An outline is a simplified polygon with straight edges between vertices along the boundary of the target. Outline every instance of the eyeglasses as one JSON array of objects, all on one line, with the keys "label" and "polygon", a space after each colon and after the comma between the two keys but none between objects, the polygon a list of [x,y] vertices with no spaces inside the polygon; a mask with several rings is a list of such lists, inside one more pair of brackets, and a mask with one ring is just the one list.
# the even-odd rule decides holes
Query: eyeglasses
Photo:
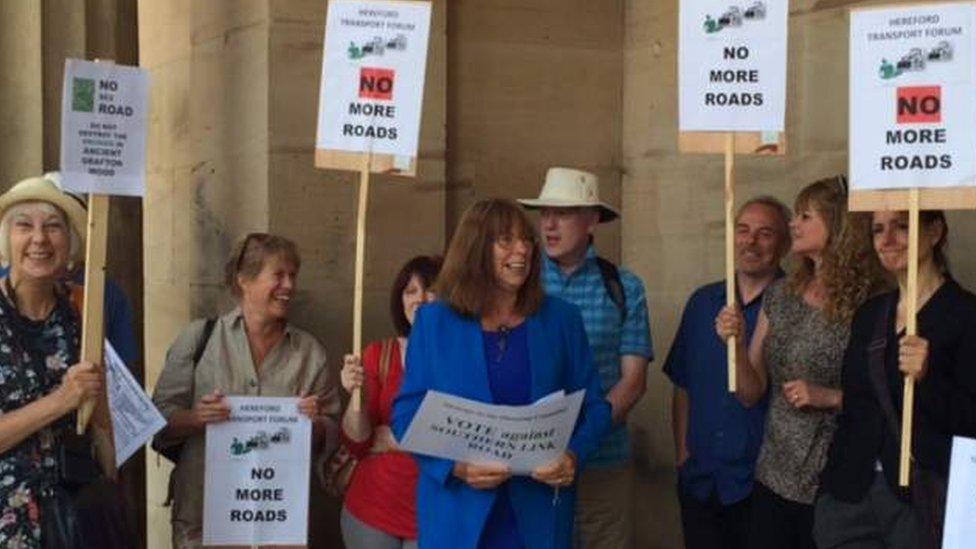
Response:
[{"label": "eyeglasses", "polygon": [[535,238],[524,236],[517,237],[508,233],[507,235],[500,235],[494,238],[494,242],[502,248],[506,250],[510,250],[519,242],[523,244],[528,248],[534,248],[536,244]]}]

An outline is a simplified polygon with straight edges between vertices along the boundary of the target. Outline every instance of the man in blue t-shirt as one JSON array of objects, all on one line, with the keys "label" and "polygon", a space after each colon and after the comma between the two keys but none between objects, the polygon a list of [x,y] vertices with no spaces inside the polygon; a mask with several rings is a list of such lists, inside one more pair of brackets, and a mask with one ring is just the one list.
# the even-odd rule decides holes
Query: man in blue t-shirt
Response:
[{"label": "man in blue t-shirt", "polygon": [[587,337],[606,397],[611,404],[614,427],[596,452],[588,458],[578,479],[576,523],[580,540],[585,548],[627,549],[632,546],[633,483],[631,461],[631,449],[626,426],[627,416],[645,392],[647,364],[653,359],[648,312],[643,283],[635,275],[598,256],[593,245],[593,233],[598,224],[616,219],[619,213],[599,199],[598,178],[591,173],[565,168],[551,168],[547,173],[545,183],[538,199],[518,200],[529,209],[540,209],[540,230],[544,252],[542,277],[546,292],[577,305],[581,312]]},{"label": "man in blue t-shirt", "polygon": [[[663,370],[674,383],[672,417],[679,482],[678,491],[686,549],[746,549],[749,507],[755,463],[761,442],[767,404],[767,398],[752,408],[745,408],[728,389],[726,344],[715,334],[714,319],[726,303],[725,280],[698,288],[689,299]],[[790,248],[789,209],[774,197],[762,196],[747,201],[739,210],[735,223],[736,300],[745,315],[748,338],[752,337],[765,289],[781,275],[780,261]]]}]

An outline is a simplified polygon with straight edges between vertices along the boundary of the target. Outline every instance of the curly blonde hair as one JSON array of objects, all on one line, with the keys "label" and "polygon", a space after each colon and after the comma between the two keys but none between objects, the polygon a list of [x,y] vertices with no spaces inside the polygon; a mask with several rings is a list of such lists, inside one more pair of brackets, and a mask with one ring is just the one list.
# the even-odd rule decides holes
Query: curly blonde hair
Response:
[{"label": "curly blonde hair", "polygon": [[[826,293],[825,314],[831,321],[848,323],[859,306],[870,297],[888,286],[889,282],[873,248],[870,232],[871,217],[870,213],[848,211],[846,177],[836,176],[815,181],[803,189],[796,198],[794,208],[796,212],[813,209],[821,215],[828,230],[827,246],[822,255],[822,280]],[[797,260],[797,267],[789,276],[788,287],[794,293],[800,296],[815,277],[815,266],[812,259],[804,257]]]}]

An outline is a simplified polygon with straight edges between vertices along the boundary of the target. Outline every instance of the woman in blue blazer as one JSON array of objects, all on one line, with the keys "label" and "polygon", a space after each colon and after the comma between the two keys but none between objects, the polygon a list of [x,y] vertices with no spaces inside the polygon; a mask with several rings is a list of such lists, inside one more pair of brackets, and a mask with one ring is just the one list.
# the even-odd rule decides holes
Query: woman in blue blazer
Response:
[{"label": "woman in blue blazer", "polygon": [[586,390],[583,406],[567,451],[551,464],[536,469],[531,477],[513,476],[505,465],[483,463],[461,463],[417,454],[421,475],[418,485],[418,510],[419,546],[424,549],[570,548],[575,502],[574,485],[578,467],[611,428],[610,406],[603,398],[579,311],[574,305],[544,295],[540,281],[541,263],[533,225],[519,206],[512,200],[490,199],[475,203],[465,214],[450,245],[435,290],[441,300],[420,308],[408,342],[405,380],[394,406],[393,425],[397,437],[401,439],[429,389],[483,402],[512,405],[529,404],[556,391]]}]

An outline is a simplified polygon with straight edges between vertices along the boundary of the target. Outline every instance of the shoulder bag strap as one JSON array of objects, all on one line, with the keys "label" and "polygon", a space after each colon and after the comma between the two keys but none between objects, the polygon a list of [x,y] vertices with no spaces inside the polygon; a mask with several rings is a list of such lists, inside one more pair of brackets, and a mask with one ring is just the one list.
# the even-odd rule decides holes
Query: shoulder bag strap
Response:
[{"label": "shoulder bag strap", "polygon": [[896,441],[900,439],[899,416],[896,412],[892,398],[885,367],[885,357],[889,334],[887,330],[891,316],[894,312],[896,296],[891,299],[887,299],[882,311],[876,321],[871,342],[868,349],[868,367],[871,384],[890,430]]}]

